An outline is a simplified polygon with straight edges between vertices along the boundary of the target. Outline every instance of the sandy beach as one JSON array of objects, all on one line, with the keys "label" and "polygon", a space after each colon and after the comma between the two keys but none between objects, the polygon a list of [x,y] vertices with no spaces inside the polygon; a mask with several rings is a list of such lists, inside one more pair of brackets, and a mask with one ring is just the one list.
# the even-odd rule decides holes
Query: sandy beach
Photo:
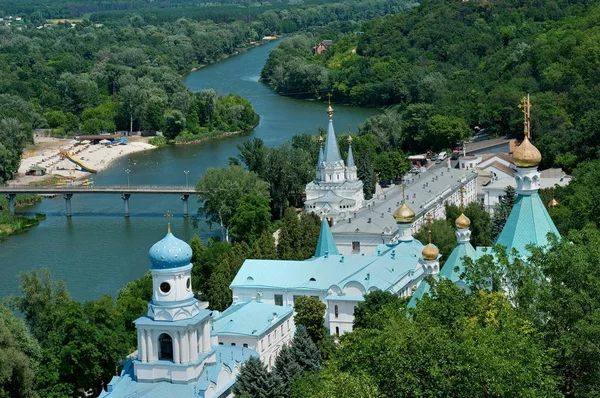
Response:
[{"label": "sandy beach", "polygon": [[94,176],[93,173],[81,171],[80,167],[66,158],[63,153],[69,152],[72,157],[82,162],[88,167],[101,171],[109,166],[111,162],[125,155],[155,148],[155,146],[147,143],[148,137],[128,137],[128,143],[124,145],[109,145],[81,143],[77,143],[71,138],[60,139],[47,137],[35,137],[33,146],[27,147],[24,151],[24,155],[16,178],[10,181],[11,184],[27,184],[40,181],[46,178],[41,176],[29,176],[24,174],[34,166],[46,168],[46,176],[52,175],[80,179]]}]

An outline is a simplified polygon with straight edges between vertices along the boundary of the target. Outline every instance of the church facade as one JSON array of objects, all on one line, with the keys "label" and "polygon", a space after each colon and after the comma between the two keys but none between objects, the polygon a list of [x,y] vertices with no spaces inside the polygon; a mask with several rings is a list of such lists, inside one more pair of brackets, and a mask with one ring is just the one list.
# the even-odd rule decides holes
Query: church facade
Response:
[{"label": "church facade", "polygon": [[333,110],[330,104],[327,110],[329,121],[324,150],[321,142],[317,164],[315,180],[308,183],[306,189],[305,211],[322,215],[332,220],[342,219],[362,207],[364,202],[363,183],[357,176],[357,170],[352,151],[352,137],[348,137],[349,149],[346,163],[342,160],[333,125]]}]

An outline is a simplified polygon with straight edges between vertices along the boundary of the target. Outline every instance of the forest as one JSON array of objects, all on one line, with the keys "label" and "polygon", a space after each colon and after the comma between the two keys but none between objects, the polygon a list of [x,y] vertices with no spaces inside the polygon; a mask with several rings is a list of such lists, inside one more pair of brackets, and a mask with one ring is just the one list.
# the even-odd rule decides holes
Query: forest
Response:
[{"label": "forest", "polygon": [[252,21],[239,20],[226,23],[218,23],[203,15],[198,22],[192,16],[158,19],[138,13],[114,14],[100,24],[84,18],[80,22],[48,24],[37,9],[18,23],[0,23],[0,178],[0,182],[7,180],[17,169],[22,148],[32,141],[31,130],[49,127],[54,135],[73,134],[80,131],[90,134],[120,130],[163,130],[167,137],[181,142],[192,141],[226,132],[250,130],[259,121],[250,103],[238,96],[219,97],[211,90],[193,94],[184,85],[181,78],[192,69],[215,62],[252,46],[264,36],[279,32],[292,32],[309,26],[326,24],[332,21],[361,20],[407,8],[413,3],[402,0],[370,0],[307,6],[259,13]]},{"label": "forest", "polygon": [[[511,0],[468,2],[427,0],[407,12],[366,21],[359,30],[350,32],[329,29],[315,30],[314,35],[304,34],[282,43],[272,53],[262,72],[262,78],[281,94],[309,98],[322,98],[331,91],[334,100],[364,106],[385,106],[390,108],[382,118],[388,121],[390,140],[397,140],[398,150],[417,151],[442,149],[446,143],[436,141],[440,123],[434,123],[435,118],[452,118],[450,125],[488,129],[492,134],[518,136],[522,133],[521,116],[513,110],[525,92],[531,92],[533,106],[533,138],[543,155],[543,167],[561,167],[570,173],[580,161],[594,158],[597,154],[595,119],[599,100],[596,60],[598,36],[596,22],[600,13],[600,7],[590,1],[557,1],[543,2]],[[312,56],[313,43],[324,39],[333,40],[333,45],[320,55]]]}]

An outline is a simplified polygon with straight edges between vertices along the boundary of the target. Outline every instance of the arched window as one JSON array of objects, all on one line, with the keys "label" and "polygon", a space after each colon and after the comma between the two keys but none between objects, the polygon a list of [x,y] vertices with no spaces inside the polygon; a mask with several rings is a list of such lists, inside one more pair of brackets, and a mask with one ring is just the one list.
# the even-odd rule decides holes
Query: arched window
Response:
[{"label": "arched window", "polygon": [[334,310],[335,319],[336,318],[338,318],[339,314],[339,310],[338,305],[335,305]]},{"label": "arched window", "polygon": [[158,342],[159,340],[159,360],[173,360],[173,344],[171,335],[164,333],[159,336]]},{"label": "arched window", "polygon": [[339,336],[339,327],[336,327],[336,335]]}]

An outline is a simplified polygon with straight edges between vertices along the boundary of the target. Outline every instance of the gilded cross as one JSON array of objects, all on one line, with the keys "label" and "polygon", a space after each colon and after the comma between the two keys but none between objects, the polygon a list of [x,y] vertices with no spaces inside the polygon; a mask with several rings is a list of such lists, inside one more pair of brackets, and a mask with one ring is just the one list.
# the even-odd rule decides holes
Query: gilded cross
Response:
[{"label": "gilded cross", "polygon": [[328,98],[328,102],[330,106],[331,104],[331,100],[332,94],[330,93],[327,94]]},{"label": "gilded cross", "polygon": [[433,218],[431,214],[432,213],[428,213],[426,217],[426,221],[428,226],[428,232],[429,244],[433,243],[432,242],[432,233],[431,229]]},{"label": "gilded cross", "polygon": [[531,113],[531,106],[529,96],[529,92],[526,97],[523,97],[518,107],[522,110],[524,119],[524,134],[526,138],[531,139],[531,121],[530,117]]},{"label": "gilded cross", "polygon": [[168,225],[168,230],[169,234],[171,232],[170,223],[170,218],[173,217],[173,214],[168,210],[165,214],[164,216],[167,217]]}]

